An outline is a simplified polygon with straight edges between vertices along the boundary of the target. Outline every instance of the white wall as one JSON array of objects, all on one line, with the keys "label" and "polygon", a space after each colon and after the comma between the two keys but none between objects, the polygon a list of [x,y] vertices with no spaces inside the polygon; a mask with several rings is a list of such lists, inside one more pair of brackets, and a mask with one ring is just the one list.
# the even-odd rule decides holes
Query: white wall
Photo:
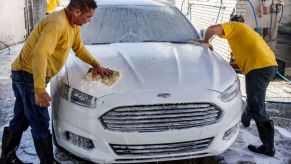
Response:
[{"label": "white wall", "polygon": [[[291,20],[291,16],[290,18],[291,13],[290,8],[291,3],[290,0],[266,0],[266,2],[265,3],[268,9],[268,14],[260,14],[261,12],[261,8],[262,4],[261,1],[255,0],[250,0],[253,5],[256,12],[259,27],[263,28],[266,27],[266,28],[270,27],[271,21],[271,15],[272,17],[272,23],[274,24],[276,20],[279,21],[281,14],[281,8],[280,11],[278,14],[273,13],[273,15],[270,11],[271,5],[273,1],[275,3],[273,4],[282,3],[284,6],[284,11],[285,13],[283,17],[283,20],[287,19]],[[255,21],[252,8],[251,9],[251,5],[248,3],[246,11],[248,13],[246,16],[246,23],[252,27],[255,27]],[[289,17],[288,15],[289,12]]]},{"label": "white wall", "polygon": [[[6,44],[11,45],[16,44],[25,40],[26,33],[25,24],[24,10],[25,6],[25,1],[23,0],[0,0],[0,41],[5,43]],[[5,47],[4,46],[4,45],[0,43],[0,49]]]},{"label": "white wall", "polygon": [[[260,33],[262,34],[262,29],[264,28],[268,30],[268,36],[267,34],[264,38],[269,44],[272,48],[274,48],[271,42],[275,41],[277,37],[278,24],[280,17],[282,13],[281,8],[279,13],[271,13],[271,9],[272,1],[275,5],[276,4],[280,2],[284,4],[285,1],[287,2],[291,0],[267,0],[266,0],[265,5],[267,6],[268,12],[267,14],[263,14],[261,8],[262,4],[261,1],[255,0],[250,0],[253,5],[256,12],[256,16],[258,24],[259,32]],[[248,4],[247,7],[246,12],[249,14],[247,14],[245,19],[247,24],[254,28],[256,27],[255,18],[250,4]],[[283,10],[286,12],[290,12],[291,11]]]}]

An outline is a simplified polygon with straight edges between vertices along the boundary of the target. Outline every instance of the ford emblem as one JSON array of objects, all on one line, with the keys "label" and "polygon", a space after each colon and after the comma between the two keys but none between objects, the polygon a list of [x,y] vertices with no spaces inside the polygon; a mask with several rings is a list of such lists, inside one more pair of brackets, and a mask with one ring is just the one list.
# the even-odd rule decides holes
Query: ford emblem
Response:
[{"label": "ford emblem", "polygon": [[168,98],[172,95],[169,93],[160,93],[156,95],[158,96],[156,97],[164,98]]}]

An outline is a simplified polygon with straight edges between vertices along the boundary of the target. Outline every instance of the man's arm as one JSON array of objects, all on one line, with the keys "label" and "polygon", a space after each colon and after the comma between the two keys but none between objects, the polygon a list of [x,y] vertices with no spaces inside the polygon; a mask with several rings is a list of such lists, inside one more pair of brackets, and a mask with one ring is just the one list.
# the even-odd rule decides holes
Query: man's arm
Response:
[{"label": "man's arm", "polygon": [[77,36],[74,42],[73,47],[72,47],[77,57],[79,58],[93,67],[93,68],[92,72],[95,77],[98,74],[100,74],[102,78],[107,77],[111,77],[113,73],[113,71],[107,68],[103,68],[98,62],[90,53],[85,47],[82,42],[81,40],[80,29],[78,29]]},{"label": "man's arm", "polygon": [[48,58],[54,51],[60,36],[60,26],[57,24],[52,23],[48,23],[44,28],[38,41],[32,51],[32,67],[34,82],[35,102],[38,106],[43,107],[48,107],[50,104],[51,99],[50,98],[48,94],[45,90],[46,84],[46,78],[47,62]]},{"label": "man's arm", "polygon": [[210,38],[215,35],[223,35],[225,34],[224,31],[223,27],[219,24],[217,25],[213,25],[209,27],[206,31],[205,37],[203,41],[203,43],[209,43]]}]

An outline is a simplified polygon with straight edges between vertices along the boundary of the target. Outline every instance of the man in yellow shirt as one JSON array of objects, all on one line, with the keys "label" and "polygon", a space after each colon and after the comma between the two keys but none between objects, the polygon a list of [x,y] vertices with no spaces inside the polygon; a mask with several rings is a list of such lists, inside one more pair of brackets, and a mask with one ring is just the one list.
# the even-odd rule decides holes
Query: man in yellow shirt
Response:
[{"label": "man in yellow shirt", "polygon": [[227,39],[227,40],[232,51],[235,59],[239,67],[245,76],[247,99],[247,107],[242,116],[242,124],[246,127],[250,126],[250,120],[254,119],[256,123],[260,138],[263,144],[260,146],[249,145],[248,149],[254,152],[270,156],[274,156],[275,152],[274,143],[274,128],[272,120],[270,120],[265,108],[265,95],[267,86],[274,76],[277,70],[277,64],[274,53],[258,33],[244,23],[242,16],[234,16],[230,22],[211,26],[207,29],[203,43],[208,43],[210,38],[215,35]]},{"label": "man in yellow shirt", "polygon": [[102,77],[108,77],[112,76],[113,71],[102,67],[83,45],[80,34],[80,26],[90,21],[90,19],[94,14],[97,6],[95,0],[71,0],[68,6],[63,10],[55,12],[46,16],[39,21],[24,45],[19,55],[12,64],[12,74],[11,74],[13,90],[16,98],[14,110],[14,117],[10,122],[9,127],[5,127],[2,140],[2,151],[0,164],[23,163],[16,157],[16,151],[19,146],[22,134],[30,125],[35,148],[41,164],[46,164],[57,163],[54,158],[53,154],[52,139],[49,128],[49,116],[48,109],[51,99],[45,89],[47,84],[53,76],[59,72],[65,63],[71,48],[75,51],[76,56],[93,67],[93,72],[94,76],[98,74]]},{"label": "man in yellow shirt", "polygon": [[55,11],[57,7],[60,2],[60,0],[47,0],[46,13],[47,14],[49,14]]}]

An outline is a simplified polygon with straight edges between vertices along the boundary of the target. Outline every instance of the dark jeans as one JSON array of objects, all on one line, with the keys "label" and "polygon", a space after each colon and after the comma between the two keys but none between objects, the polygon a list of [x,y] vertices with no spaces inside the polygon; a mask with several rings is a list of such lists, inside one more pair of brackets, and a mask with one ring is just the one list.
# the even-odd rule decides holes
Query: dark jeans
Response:
[{"label": "dark jeans", "polygon": [[48,138],[50,133],[49,128],[49,123],[50,119],[49,117],[48,108],[44,107],[40,107],[35,103],[34,86],[33,78],[32,74],[28,73],[24,71],[12,71],[12,85],[15,97],[16,97],[14,109],[14,116],[9,125],[9,129],[13,132],[22,132],[26,130],[30,125],[33,139],[35,141],[43,140]]},{"label": "dark jeans", "polygon": [[275,66],[270,66],[272,67],[267,67],[253,70],[246,74],[245,79],[246,84],[247,104],[246,113],[257,122],[262,122],[269,121],[269,117],[266,111],[265,104],[265,102],[266,90],[269,83],[274,77],[276,72],[277,72],[277,67]]}]

